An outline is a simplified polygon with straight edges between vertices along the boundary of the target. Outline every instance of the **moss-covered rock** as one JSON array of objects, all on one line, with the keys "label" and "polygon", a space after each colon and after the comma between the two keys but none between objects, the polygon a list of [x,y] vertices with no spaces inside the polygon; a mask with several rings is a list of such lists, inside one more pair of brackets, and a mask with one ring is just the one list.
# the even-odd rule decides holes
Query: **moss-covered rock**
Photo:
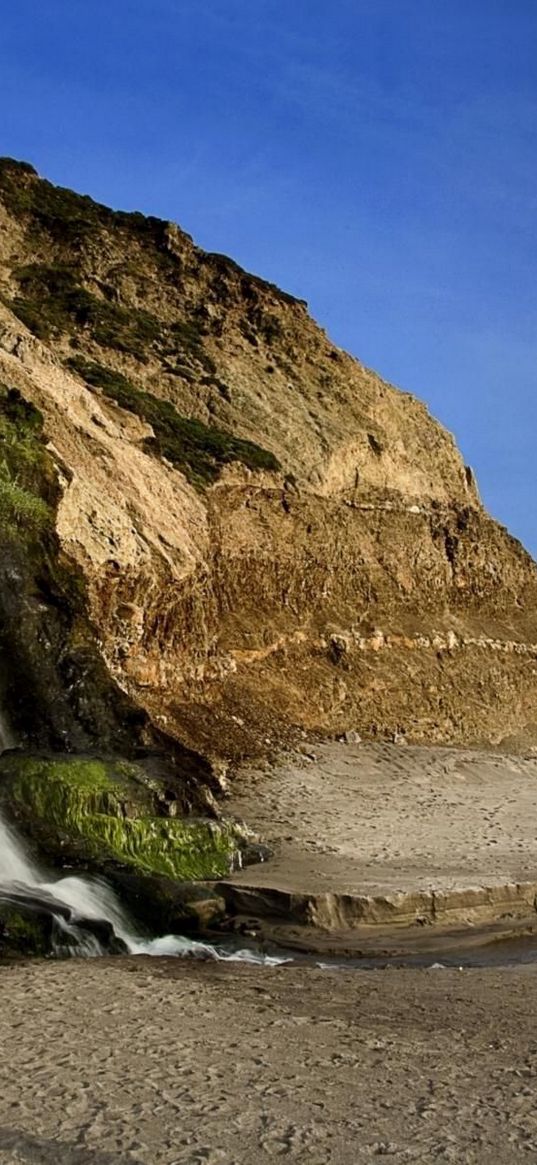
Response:
[{"label": "moss-covered rock", "polygon": [[4,958],[19,956],[43,956],[50,953],[53,940],[52,936],[53,920],[51,915],[35,911],[22,903],[17,905],[7,901],[0,901],[0,956]]},{"label": "moss-covered rock", "polygon": [[178,803],[169,800],[160,785],[137,764],[118,760],[107,761],[75,757],[38,758],[16,754],[0,757],[0,797],[22,830],[35,841],[49,858],[58,862],[73,861],[104,869],[110,866],[126,867],[145,875],[161,875],[180,881],[216,878],[227,874],[238,860],[243,841],[241,831],[234,824],[172,815]]}]

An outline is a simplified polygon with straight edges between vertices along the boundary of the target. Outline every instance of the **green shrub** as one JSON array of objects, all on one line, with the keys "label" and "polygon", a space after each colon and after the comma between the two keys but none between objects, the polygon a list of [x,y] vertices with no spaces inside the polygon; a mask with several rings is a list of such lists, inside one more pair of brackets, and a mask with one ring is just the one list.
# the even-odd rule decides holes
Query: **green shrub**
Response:
[{"label": "green shrub", "polygon": [[38,171],[29,163],[24,161],[13,159],[9,157],[2,156],[0,159],[0,176],[11,173],[14,174],[28,174],[38,178]]},{"label": "green shrub", "polygon": [[54,241],[66,244],[79,243],[103,229],[111,229],[117,227],[141,238],[147,238],[158,245],[162,242],[163,231],[166,225],[162,220],[136,212],[115,211],[95,201],[89,196],[76,193],[66,188],[58,187],[39,177],[36,171],[30,164],[7,158],[0,158],[0,195],[10,213],[34,221],[37,228],[44,228]]},{"label": "green shrub", "polygon": [[1,525],[25,524],[35,529],[41,529],[51,521],[51,512],[46,503],[3,475],[3,467],[0,463],[0,521]]},{"label": "green shrub", "polygon": [[88,385],[101,388],[105,394],[123,408],[135,413],[152,426],[154,436],[145,440],[144,444],[148,451],[165,458],[182,471],[192,483],[198,486],[209,484],[217,478],[223,465],[238,460],[249,468],[277,471],[280,467],[278,460],[272,453],[248,441],[197,420],[180,415],[172,404],[136,387],[123,374],[79,357],[70,357],[67,365],[81,375]]},{"label": "green shrub", "polygon": [[50,463],[41,441],[42,423],[41,414],[24,400],[16,391],[0,385],[0,526],[4,531],[21,529],[30,536],[51,525],[53,512],[50,503],[54,501],[57,485],[51,474]]},{"label": "green shrub", "polygon": [[21,293],[12,300],[12,308],[33,333],[45,341],[54,333],[72,332],[74,326],[89,331],[97,344],[134,355],[144,362],[147,358],[147,351],[161,335],[161,324],[157,318],[143,309],[128,309],[98,297],[79,284],[75,270],[67,265],[32,264],[18,269],[16,273]]}]

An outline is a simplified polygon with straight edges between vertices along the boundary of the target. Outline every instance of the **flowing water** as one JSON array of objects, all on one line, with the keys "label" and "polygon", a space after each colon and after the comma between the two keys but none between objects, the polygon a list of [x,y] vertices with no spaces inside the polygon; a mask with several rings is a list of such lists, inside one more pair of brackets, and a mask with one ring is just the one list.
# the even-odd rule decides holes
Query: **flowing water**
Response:
[{"label": "flowing water", "polygon": [[[213,945],[177,935],[148,938],[141,936],[111,887],[101,878],[79,875],[53,876],[38,866],[13,828],[4,821],[0,808],[0,900],[47,913],[52,919],[52,949],[56,955],[98,956],[111,952],[110,936],[119,941],[130,954],[208,958],[226,961],[238,961],[261,965],[276,965],[289,962],[310,963],[320,968],[359,967],[364,970],[393,966],[422,967],[461,967],[506,966],[537,961],[537,940],[526,938],[470,950],[453,951],[447,956],[445,951],[435,957],[431,952],[390,957],[332,958],[320,963],[317,956],[296,952],[273,956],[251,949],[230,949],[223,944]],[[13,734],[0,709],[0,753],[16,746]]]},{"label": "flowing water", "polygon": [[[272,965],[290,961],[284,957],[270,956],[250,950],[230,950],[177,935],[170,935],[149,939],[137,935],[135,927],[112,889],[102,878],[75,875],[61,876],[55,879],[38,867],[15,832],[4,820],[0,811],[0,900],[32,907],[42,912],[46,910],[53,917],[53,949],[55,953],[91,956],[107,954],[107,947],[97,935],[83,926],[84,920],[108,924],[112,934],[123,943],[130,954],[189,956]],[[14,738],[6,721],[0,712],[0,753],[14,746]]]},{"label": "flowing water", "polygon": [[0,754],[5,751],[15,746],[15,739],[8,723],[0,707]]}]

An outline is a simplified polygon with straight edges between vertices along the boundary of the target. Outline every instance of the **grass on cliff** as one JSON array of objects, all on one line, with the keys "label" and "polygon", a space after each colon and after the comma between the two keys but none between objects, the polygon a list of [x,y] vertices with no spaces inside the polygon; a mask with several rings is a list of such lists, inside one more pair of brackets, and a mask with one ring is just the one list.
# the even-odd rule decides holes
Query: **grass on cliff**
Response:
[{"label": "grass on cliff", "polygon": [[20,290],[10,304],[15,313],[37,337],[47,342],[56,333],[72,332],[76,328],[89,332],[97,344],[130,354],[142,361],[147,361],[147,350],[160,338],[161,322],[148,311],[136,308],[126,309],[118,304],[99,297],[80,285],[75,269],[66,265],[31,264],[16,271]]},{"label": "grass on cliff", "polygon": [[42,423],[41,414],[21,398],[17,391],[0,384],[0,526],[4,531],[15,533],[22,531],[29,536],[53,525],[53,509],[50,503],[55,489],[55,483],[51,475],[50,461],[41,441]]},{"label": "grass on cliff", "polygon": [[274,454],[247,440],[241,439],[215,427],[205,425],[200,421],[180,415],[172,404],[136,387],[122,374],[97,363],[73,356],[68,362],[69,367],[78,373],[90,387],[97,387],[124,409],[136,414],[152,426],[154,436],[145,440],[144,445],[148,451],[166,459],[183,472],[193,485],[204,486],[216,480],[223,465],[237,460],[251,469],[279,470],[280,465]]},{"label": "grass on cliff", "polygon": [[104,228],[121,228],[159,244],[166,224],[155,216],[146,216],[138,212],[115,211],[85,195],[81,195],[69,189],[56,186],[44,179],[39,178],[36,170],[30,164],[7,157],[0,157],[0,193],[7,208],[15,217],[29,220],[30,229],[45,230],[53,241],[67,244],[80,242]]},{"label": "grass on cliff", "polygon": [[186,320],[165,324],[149,311],[136,307],[127,307],[90,291],[80,283],[76,265],[33,263],[14,270],[20,290],[8,304],[32,333],[45,342],[57,335],[66,334],[89,333],[96,344],[133,356],[142,363],[147,362],[149,352],[154,351],[163,359],[168,371],[193,380],[195,366],[216,383],[216,365],[203,344],[204,328],[199,320]]},{"label": "grass on cliff", "polygon": [[[170,250],[168,222],[136,212],[115,211],[87,197],[41,179],[31,164],[0,156],[0,199],[10,213],[23,227],[34,256],[46,254],[62,256],[52,262],[34,262],[13,272],[19,283],[18,293],[7,304],[32,332],[45,342],[59,335],[89,334],[99,346],[122,352],[146,363],[150,353],[159,357],[166,372],[190,381],[202,376],[204,383],[213,385],[225,399],[229,399],[229,387],[218,379],[216,364],[204,344],[204,336],[211,331],[211,322],[203,304],[188,306],[185,319],[168,323],[145,309],[118,302],[117,288],[99,283],[96,293],[83,285],[80,269],[83,258],[87,264],[94,250],[105,249],[114,236],[120,243],[142,298],[147,269],[155,269],[165,298],[165,285],[171,278],[175,290],[182,271],[182,257]],[[225,302],[228,295],[230,276],[243,300],[248,319],[243,322],[244,335],[257,347],[260,338],[270,347],[283,341],[283,326],[277,315],[264,309],[257,303],[258,291],[268,290],[286,304],[299,302],[275,286],[244,272],[229,257],[198,253],[199,266],[213,269],[213,292]]]},{"label": "grass on cliff", "polygon": [[[44,229],[53,241],[68,245],[82,242],[104,229],[118,229],[155,246],[155,256],[162,265],[170,262],[166,239],[168,223],[155,216],[148,216],[137,211],[129,212],[114,210],[95,201],[90,197],[55,185],[40,177],[32,164],[7,157],[0,157],[0,195],[9,212],[15,216],[26,220],[31,233],[37,233]],[[247,297],[253,288],[269,291],[284,303],[292,304],[305,303],[271,283],[247,273],[233,260],[226,255],[200,252],[198,257],[200,265],[210,267],[214,273],[241,279],[244,283],[243,292]],[[173,268],[177,273],[178,258],[174,255]]]},{"label": "grass on cliff", "polygon": [[42,414],[15,389],[0,384],[0,559],[8,546],[17,546],[27,564],[32,562],[36,572],[34,582],[52,602],[61,604],[65,611],[80,612],[85,609],[86,586],[83,575],[59,555],[55,518],[59,494],[58,480],[54,462],[45,444]]}]

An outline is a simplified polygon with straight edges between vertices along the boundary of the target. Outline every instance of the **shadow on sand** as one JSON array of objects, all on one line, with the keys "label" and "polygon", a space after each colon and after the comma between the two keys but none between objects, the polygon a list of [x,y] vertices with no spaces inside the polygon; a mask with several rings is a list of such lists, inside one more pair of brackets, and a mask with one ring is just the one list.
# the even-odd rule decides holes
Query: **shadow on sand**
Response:
[{"label": "shadow on sand", "polygon": [[0,1152],[10,1152],[17,1153],[17,1159],[30,1165],[145,1165],[142,1161],[131,1156],[125,1156],[77,1146],[63,1141],[38,1137],[19,1129],[0,1127]]}]

